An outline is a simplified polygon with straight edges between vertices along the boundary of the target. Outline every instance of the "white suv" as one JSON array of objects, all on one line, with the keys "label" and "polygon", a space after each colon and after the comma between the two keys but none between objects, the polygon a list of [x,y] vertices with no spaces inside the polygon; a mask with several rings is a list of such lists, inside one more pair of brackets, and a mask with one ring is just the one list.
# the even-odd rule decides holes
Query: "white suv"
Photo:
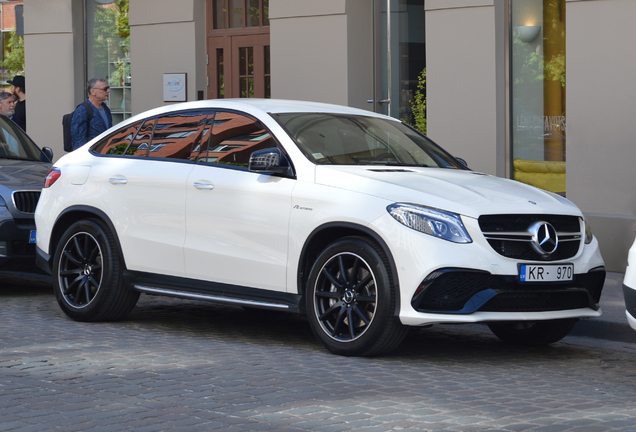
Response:
[{"label": "white suv", "polygon": [[65,314],[78,321],[119,320],[132,310],[141,292],[306,314],[316,337],[332,352],[345,355],[376,355],[390,351],[401,342],[409,325],[485,322],[498,337],[507,342],[527,345],[550,344],[566,336],[579,318],[598,317],[605,270],[596,239],[592,235],[580,210],[565,198],[517,182],[475,172],[410,127],[390,117],[347,107],[292,101],[242,99],[200,101],[155,109],[127,120],[59,160],[50,171],[36,212],[38,263],[54,275],[56,297]]}]

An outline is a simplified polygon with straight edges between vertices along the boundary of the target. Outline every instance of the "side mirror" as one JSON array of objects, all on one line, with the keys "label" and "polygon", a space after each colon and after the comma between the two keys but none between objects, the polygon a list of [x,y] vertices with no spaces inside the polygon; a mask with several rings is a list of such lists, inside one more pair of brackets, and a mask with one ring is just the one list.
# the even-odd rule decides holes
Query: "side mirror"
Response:
[{"label": "side mirror", "polygon": [[289,171],[290,167],[286,157],[279,148],[269,148],[267,149],[257,151],[251,154],[249,162],[249,171],[263,173],[285,174]]},{"label": "side mirror", "polygon": [[52,149],[48,147],[45,147],[41,149],[42,154],[47,158],[48,158],[48,160],[44,160],[44,158],[41,158],[43,162],[53,162],[53,153]]},{"label": "side mirror", "polygon": [[463,158],[455,157],[455,159],[463,165],[466,169],[470,169],[467,164],[467,163]]}]

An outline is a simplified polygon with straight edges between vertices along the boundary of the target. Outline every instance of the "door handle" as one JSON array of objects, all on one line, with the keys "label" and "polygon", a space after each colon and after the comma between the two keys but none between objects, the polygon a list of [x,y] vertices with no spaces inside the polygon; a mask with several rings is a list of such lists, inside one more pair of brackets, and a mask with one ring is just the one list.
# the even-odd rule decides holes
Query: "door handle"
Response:
[{"label": "door handle", "polygon": [[123,185],[127,184],[128,180],[127,179],[119,178],[110,178],[109,181],[111,184],[116,185]]},{"label": "door handle", "polygon": [[196,189],[203,190],[210,190],[214,189],[214,185],[210,183],[196,182],[195,181],[193,185]]}]

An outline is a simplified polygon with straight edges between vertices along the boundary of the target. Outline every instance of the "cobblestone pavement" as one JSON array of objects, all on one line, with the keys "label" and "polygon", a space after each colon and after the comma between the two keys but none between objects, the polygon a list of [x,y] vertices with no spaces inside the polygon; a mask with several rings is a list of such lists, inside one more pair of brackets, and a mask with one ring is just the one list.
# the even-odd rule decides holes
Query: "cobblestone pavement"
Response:
[{"label": "cobblestone pavement", "polygon": [[197,302],[144,296],[125,322],[85,324],[71,321],[59,310],[46,278],[23,283],[0,274],[0,431],[149,431],[172,430],[201,431],[349,431],[527,431],[558,432],[636,431],[636,344],[570,336],[551,347],[527,349],[503,345],[482,326],[439,326],[412,331],[400,348],[388,356],[377,358],[347,358],[328,354],[313,337],[305,319],[293,315],[252,311]]}]

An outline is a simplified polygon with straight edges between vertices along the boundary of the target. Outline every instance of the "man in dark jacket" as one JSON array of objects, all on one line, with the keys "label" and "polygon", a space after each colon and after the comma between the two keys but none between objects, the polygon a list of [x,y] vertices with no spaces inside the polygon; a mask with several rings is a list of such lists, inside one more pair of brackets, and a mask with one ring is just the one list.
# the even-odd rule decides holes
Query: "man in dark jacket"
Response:
[{"label": "man in dark jacket", "polygon": [[87,108],[80,104],[75,111],[71,123],[71,133],[73,150],[77,149],[112,126],[112,118],[110,110],[105,103],[109,97],[110,87],[105,79],[101,78],[92,78],[88,83],[87,87],[89,96],[86,101],[91,105],[92,111],[92,115],[89,122]]},{"label": "man in dark jacket", "polygon": [[11,119],[26,132],[26,105],[25,82],[25,77],[21,75],[16,75],[13,79],[7,81],[11,86],[10,92],[15,96],[16,103],[15,108],[15,112]]}]

